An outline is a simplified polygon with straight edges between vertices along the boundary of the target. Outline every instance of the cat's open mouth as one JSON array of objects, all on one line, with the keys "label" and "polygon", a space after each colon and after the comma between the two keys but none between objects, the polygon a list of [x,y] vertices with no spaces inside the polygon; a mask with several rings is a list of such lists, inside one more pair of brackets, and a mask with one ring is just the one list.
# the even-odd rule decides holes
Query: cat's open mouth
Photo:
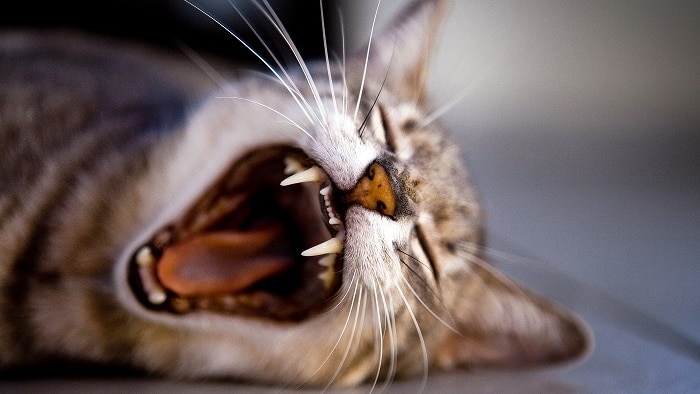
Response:
[{"label": "cat's open mouth", "polygon": [[208,189],[194,205],[178,220],[164,227],[132,255],[129,270],[129,283],[137,299],[146,307],[152,310],[180,314],[203,311],[225,314],[251,316],[282,320],[300,320],[321,312],[336,293],[341,281],[343,224],[333,202],[333,188],[324,172],[312,164],[302,151],[288,147],[274,146],[251,152],[233,165],[223,177]]}]

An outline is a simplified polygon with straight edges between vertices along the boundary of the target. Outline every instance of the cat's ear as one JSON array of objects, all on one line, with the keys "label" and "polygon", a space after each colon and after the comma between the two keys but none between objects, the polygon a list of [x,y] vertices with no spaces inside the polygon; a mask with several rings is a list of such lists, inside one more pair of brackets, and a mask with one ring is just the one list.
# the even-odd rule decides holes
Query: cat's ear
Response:
[{"label": "cat's ear", "polygon": [[589,353],[592,347],[592,336],[588,327],[581,319],[555,304],[519,286],[491,267],[479,265],[470,273],[465,286],[461,286],[459,299],[463,300],[458,310],[451,312],[458,333],[450,331],[440,344],[437,361],[439,366],[445,369],[456,367],[525,367],[580,359]]},{"label": "cat's ear", "polygon": [[[421,102],[425,100],[425,82],[427,75],[429,62],[442,19],[449,2],[445,0],[414,0],[384,29],[377,35],[373,39],[370,47],[367,76],[381,83],[386,75],[385,88],[389,89],[397,96]],[[356,59],[356,66],[362,65],[365,60],[365,55],[358,55]]]}]

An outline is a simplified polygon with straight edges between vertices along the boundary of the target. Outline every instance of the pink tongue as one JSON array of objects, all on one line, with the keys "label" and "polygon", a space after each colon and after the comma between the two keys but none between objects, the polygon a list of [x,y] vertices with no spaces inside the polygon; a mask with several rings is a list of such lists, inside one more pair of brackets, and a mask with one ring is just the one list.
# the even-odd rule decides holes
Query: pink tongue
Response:
[{"label": "pink tongue", "polygon": [[248,231],[226,231],[207,233],[195,236],[165,250],[157,266],[157,275],[163,286],[182,296],[199,296],[220,293],[230,294],[239,292],[262,280],[291,267],[294,261],[287,256],[266,255],[266,251],[274,248],[274,242],[279,239],[283,230],[281,226],[275,225]]}]

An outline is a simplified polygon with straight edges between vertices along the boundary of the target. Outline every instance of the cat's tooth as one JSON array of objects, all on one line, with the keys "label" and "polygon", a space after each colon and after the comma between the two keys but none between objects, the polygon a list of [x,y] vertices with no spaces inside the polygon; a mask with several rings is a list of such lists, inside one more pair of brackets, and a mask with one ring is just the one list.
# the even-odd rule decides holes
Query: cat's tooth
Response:
[{"label": "cat's tooth", "polygon": [[224,295],[219,298],[219,302],[221,306],[225,309],[231,311],[236,309],[237,303],[235,297],[231,295]]},{"label": "cat's tooth", "polygon": [[155,305],[159,305],[165,302],[167,298],[167,296],[163,288],[159,286],[150,289],[147,293],[148,299],[151,304]]},{"label": "cat's tooth", "polygon": [[324,242],[306,250],[301,253],[302,256],[316,256],[325,254],[338,253],[342,252],[343,246],[341,240],[335,237]]},{"label": "cat's tooth", "polygon": [[317,278],[322,281],[325,289],[329,289],[331,286],[335,277],[335,272],[331,269],[325,271],[318,274]]},{"label": "cat's tooth", "polygon": [[155,258],[150,247],[148,246],[142,246],[138,251],[135,258],[137,264],[141,267],[150,267],[154,266],[155,262]]},{"label": "cat's tooth", "polygon": [[330,192],[331,188],[330,185],[325,187],[321,189],[320,189],[319,193],[324,196],[327,197]]},{"label": "cat's tooth", "polygon": [[282,186],[286,186],[299,183],[310,182],[320,182],[323,180],[324,174],[322,170],[318,166],[314,166],[299,173],[296,173],[283,180],[280,184]]},{"label": "cat's tooth", "polygon": [[335,264],[336,258],[336,254],[329,254],[319,259],[318,262],[319,265],[327,268],[329,267],[333,267]]},{"label": "cat's tooth", "polygon": [[189,300],[185,298],[176,297],[171,300],[170,303],[173,308],[176,312],[181,313],[186,313],[191,311],[192,306],[190,300]]},{"label": "cat's tooth", "polygon": [[338,225],[342,224],[341,220],[335,217],[331,217],[329,220],[329,224],[332,225]]},{"label": "cat's tooth", "polygon": [[286,175],[290,175],[298,173],[304,171],[304,167],[299,161],[292,157],[285,157],[284,160],[285,167],[284,170],[284,174]]},{"label": "cat's tooth", "polygon": [[144,292],[145,292],[150,303],[154,305],[159,305],[163,303],[167,299],[167,295],[164,290],[162,286],[155,281],[153,269],[149,267],[139,267],[138,271],[141,281]]}]

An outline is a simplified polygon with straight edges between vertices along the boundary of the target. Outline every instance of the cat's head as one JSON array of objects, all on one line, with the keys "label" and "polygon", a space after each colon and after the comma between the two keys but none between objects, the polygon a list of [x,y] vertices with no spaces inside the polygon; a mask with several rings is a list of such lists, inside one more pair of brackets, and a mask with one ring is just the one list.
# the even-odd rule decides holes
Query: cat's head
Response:
[{"label": "cat's head", "polygon": [[278,73],[278,80],[255,77],[234,84],[204,105],[181,135],[153,153],[151,174],[139,186],[159,195],[141,209],[145,218],[155,215],[126,250],[116,272],[121,301],[127,306],[134,335],[136,363],[153,370],[183,376],[229,376],[296,384],[351,384],[380,377],[419,373],[428,368],[462,366],[519,366],[560,361],[578,357],[588,349],[587,329],[574,315],[510,282],[483,261],[481,212],[456,148],[438,122],[431,121],[424,84],[437,24],[446,7],[443,1],[415,1],[370,44],[369,55],[310,65],[308,72]]}]

